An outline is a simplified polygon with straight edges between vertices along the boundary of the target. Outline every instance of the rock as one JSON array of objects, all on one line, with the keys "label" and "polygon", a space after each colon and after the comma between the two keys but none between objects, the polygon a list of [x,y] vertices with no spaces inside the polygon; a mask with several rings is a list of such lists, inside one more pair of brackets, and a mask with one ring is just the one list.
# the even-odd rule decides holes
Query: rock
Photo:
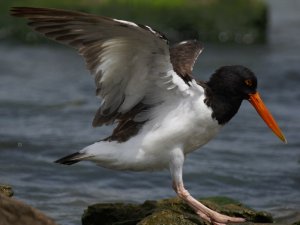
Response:
[{"label": "rock", "polygon": [[[168,225],[173,225],[177,224],[184,225],[205,225],[204,221],[200,220],[190,207],[178,198],[173,198],[156,201],[146,201],[141,205],[136,204],[114,203],[97,204],[89,206],[85,211],[82,217],[82,225],[110,225],[114,224],[123,225],[157,225],[161,224]],[[204,204],[213,209],[220,212],[231,216],[242,217],[246,218],[249,223],[272,223],[273,219],[271,215],[265,212],[259,212],[244,206],[240,203],[229,198],[223,197],[214,197],[201,200]]]},{"label": "rock", "polygon": [[141,205],[132,204],[118,203],[111,203],[97,204],[90,206],[86,209],[82,218],[82,224],[96,225],[97,224],[106,225],[110,225],[116,222],[121,225],[125,225],[136,224],[144,218],[152,213],[155,206],[150,202],[146,202]]},{"label": "rock", "polygon": [[0,194],[2,194],[8,197],[12,197],[14,193],[13,192],[12,187],[8,185],[0,184]]},{"label": "rock", "polygon": [[174,213],[174,211],[167,209],[162,209],[162,210],[155,212],[150,215],[138,223],[138,225],[155,225],[159,224],[170,225],[180,224],[181,225],[195,225],[199,224],[199,223],[191,221],[182,214],[178,213]]},{"label": "rock", "polygon": [[231,216],[238,217],[242,217],[246,219],[248,221],[258,223],[272,223],[274,222],[272,217],[269,213],[262,211],[256,211],[245,206],[240,203],[239,202],[229,198],[225,197],[213,197],[206,199],[202,200],[202,203],[214,210],[219,211],[224,214]]},{"label": "rock", "polygon": [[2,194],[1,195],[2,191],[0,194],[0,224],[3,225],[57,225],[53,220],[45,216],[44,214],[37,210],[21,202],[14,199],[15,198],[10,198]]},{"label": "rock", "polygon": [[285,224],[300,225],[300,211],[285,211],[287,212],[282,212],[280,216],[277,218],[275,220],[276,223]]}]

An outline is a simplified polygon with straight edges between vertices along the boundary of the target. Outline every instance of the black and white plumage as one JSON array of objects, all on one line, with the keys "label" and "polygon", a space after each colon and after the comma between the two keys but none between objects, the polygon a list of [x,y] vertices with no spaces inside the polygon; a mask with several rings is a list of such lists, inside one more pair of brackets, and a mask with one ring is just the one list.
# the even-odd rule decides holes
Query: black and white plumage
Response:
[{"label": "black and white plumage", "polygon": [[77,12],[53,9],[22,7],[12,8],[12,15],[27,18],[30,26],[47,37],[75,48],[84,58],[88,67],[95,80],[96,88],[96,94],[102,99],[102,103],[93,120],[93,126],[98,126],[116,123],[117,125],[111,136],[84,148],[78,152],[60,159],[55,162],[69,165],[84,160],[92,161],[103,167],[119,170],[132,170],[136,171],[145,170],[170,169],[173,182],[173,187],[177,194],[190,205],[201,218],[218,225],[230,222],[243,222],[243,218],[235,218],[219,214],[206,207],[191,196],[183,187],[182,171],[185,155],[196,150],[214,137],[224,125],[235,115],[244,99],[249,100],[278,137],[286,141],[282,133],[274,120],[263,104],[256,90],[257,82],[255,75],[248,69],[242,66],[228,66],[218,69],[208,82],[196,81],[192,76],[192,69],[197,58],[203,49],[201,44],[196,40],[182,42],[170,47],[164,35],[148,26],[135,24],[131,22]]}]

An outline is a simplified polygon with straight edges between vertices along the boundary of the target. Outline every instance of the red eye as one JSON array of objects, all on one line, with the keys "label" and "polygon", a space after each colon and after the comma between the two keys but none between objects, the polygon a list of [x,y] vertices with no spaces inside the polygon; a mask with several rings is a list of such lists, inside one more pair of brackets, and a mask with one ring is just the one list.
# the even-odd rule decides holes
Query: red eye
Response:
[{"label": "red eye", "polygon": [[253,84],[251,79],[248,79],[243,82],[248,86],[251,87]]}]

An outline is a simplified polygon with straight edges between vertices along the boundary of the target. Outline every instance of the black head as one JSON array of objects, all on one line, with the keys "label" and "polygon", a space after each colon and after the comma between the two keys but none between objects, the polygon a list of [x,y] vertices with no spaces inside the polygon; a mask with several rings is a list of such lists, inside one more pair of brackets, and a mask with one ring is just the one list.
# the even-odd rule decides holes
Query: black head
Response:
[{"label": "black head", "polygon": [[278,126],[276,122],[267,108],[263,102],[258,92],[256,91],[257,87],[257,79],[253,72],[249,69],[243,66],[236,65],[234,66],[225,66],[220,68],[213,74],[208,82],[207,82],[205,103],[213,109],[212,117],[216,119],[220,124],[224,124],[228,122],[237,112],[243,100],[247,100],[251,103],[258,113],[275,134],[284,142],[287,142],[282,132]]},{"label": "black head", "polygon": [[214,94],[219,94],[224,97],[238,99],[249,99],[249,94],[256,93],[257,83],[257,79],[253,72],[249,69],[243,66],[237,65],[232,66],[224,66],[218,69],[211,77],[207,84],[210,88]]},{"label": "black head", "polygon": [[245,67],[237,65],[233,66],[224,66],[220,68],[212,75],[210,79],[207,83],[206,94],[206,98],[205,103],[214,110],[212,116],[217,119],[220,124],[224,124],[228,122],[237,112],[243,100],[248,99],[251,94],[256,93],[257,83],[256,77],[252,71]]}]

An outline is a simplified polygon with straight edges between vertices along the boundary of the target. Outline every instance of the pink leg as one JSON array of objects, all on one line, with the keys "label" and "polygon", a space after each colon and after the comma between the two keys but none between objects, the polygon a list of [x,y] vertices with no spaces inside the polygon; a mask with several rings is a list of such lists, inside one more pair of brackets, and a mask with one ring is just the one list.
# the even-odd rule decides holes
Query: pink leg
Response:
[{"label": "pink leg", "polygon": [[234,223],[245,222],[245,219],[241,218],[232,217],[224,215],[210,209],[197,200],[191,196],[189,192],[184,188],[183,183],[177,183],[177,185],[174,181],[173,186],[173,187],[176,192],[180,198],[184,200],[189,206],[193,208],[198,215],[203,219],[215,225],[224,225],[230,222],[230,223]]},{"label": "pink leg", "polygon": [[189,206],[193,208],[198,215],[203,219],[215,225],[225,225],[230,222],[235,223],[243,222],[246,220],[242,218],[237,218],[224,215],[210,209],[194,198],[190,194],[184,187],[183,182],[182,175],[182,171],[184,159],[184,155],[181,148],[176,148],[171,152],[170,165],[170,170],[173,182],[173,187],[178,196],[186,202]]}]

